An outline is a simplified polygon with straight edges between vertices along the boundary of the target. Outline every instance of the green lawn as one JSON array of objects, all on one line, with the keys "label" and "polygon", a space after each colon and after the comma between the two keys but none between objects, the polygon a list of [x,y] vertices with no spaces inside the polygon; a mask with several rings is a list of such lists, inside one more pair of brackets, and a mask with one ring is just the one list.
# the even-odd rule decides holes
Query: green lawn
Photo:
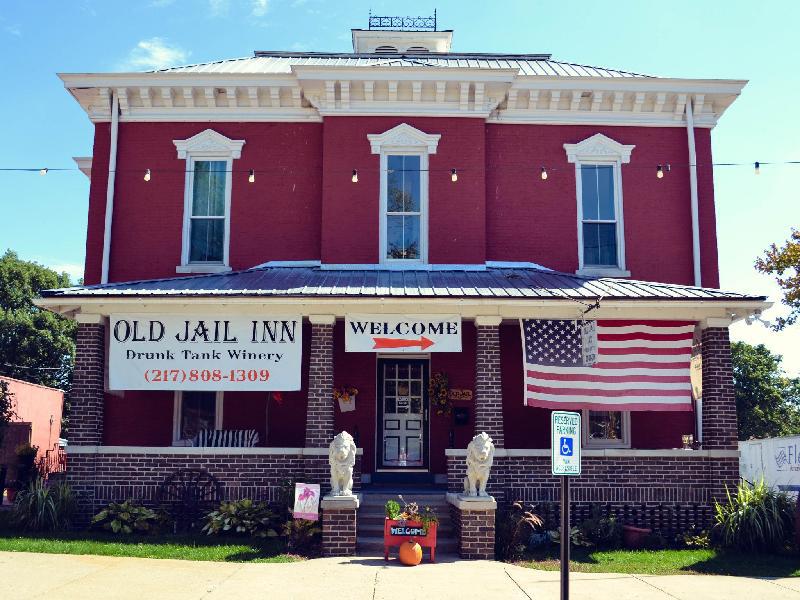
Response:
[{"label": "green lawn", "polygon": [[[580,548],[573,549],[569,569],[579,572],[603,573],[608,572],[661,575],[684,574],[705,574],[770,577],[800,577],[800,558],[799,554],[774,555],[745,554],[702,549],[680,550],[632,551],[624,550],[595,551]],[[549,570],[558,570],[560,566],[557,546],[553,549],[530,555],[526,560],[517,562],[518,565],[536,569]]]},{"label": "green lawn", "polygon": [[125,537],[82,532],[35,535],[31,534],[22,535],[10,533],[0,533],[0,551],[69,554],[85,554],[163,559],[180,559],[185,560],[274,563],[301,561],[302,557],[285,553],[283,545],[280,541],[272,540],[259,541],[179,536],[135,536]]}]

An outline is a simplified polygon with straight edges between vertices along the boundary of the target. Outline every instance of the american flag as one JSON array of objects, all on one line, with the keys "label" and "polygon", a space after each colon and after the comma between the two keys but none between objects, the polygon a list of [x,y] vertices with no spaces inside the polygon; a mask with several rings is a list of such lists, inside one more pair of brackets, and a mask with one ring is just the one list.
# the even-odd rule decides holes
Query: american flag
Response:
[{"label": "american flag", "polygon": [[592,365],[584,364],[580,321],[525,319],[521,322],[525,377],[524,403],[528,406],[561,409],[691,411],[690,360],[695,323],[683,321],[597,320],[597,362]]}]

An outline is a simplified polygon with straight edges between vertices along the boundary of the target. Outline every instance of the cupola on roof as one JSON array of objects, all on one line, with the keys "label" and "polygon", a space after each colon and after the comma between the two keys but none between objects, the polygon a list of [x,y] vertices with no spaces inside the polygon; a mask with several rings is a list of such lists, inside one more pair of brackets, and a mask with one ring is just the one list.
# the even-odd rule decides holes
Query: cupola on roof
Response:
[{"label": "cupola on roof", "polygon": [[450,53],[452,41],[452,30],[437,31],[437,13],[434,9],[434,15],[425,17],[376,16],[369,13],[368,29],[352,29],[353,51],[358,54],[407,54]]}]

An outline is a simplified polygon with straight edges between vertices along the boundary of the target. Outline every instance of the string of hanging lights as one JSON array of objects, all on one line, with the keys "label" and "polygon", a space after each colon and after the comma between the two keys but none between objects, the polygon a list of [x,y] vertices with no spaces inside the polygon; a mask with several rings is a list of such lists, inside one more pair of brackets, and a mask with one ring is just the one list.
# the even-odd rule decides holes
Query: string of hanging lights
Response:
[{"label": "string of hanging lights", "polygon": [[[669,163],[657,164],[655,168],[656,179],[662,179],[675,168],[737,167],[752,166],[755,175],[760,175],[762,166],[800,165],[800,161],[774,161],[768,162],[757,161],[745,163],[724,162],[704,164],[683,164],[677,165]],[[34,167],[32,168],[0,168],[0,172],[23,172],[38,173],[41,177],[53,172],[78,172],[79,168],[62,168]],[[449,173],[451,181],[457,184],[460,172],[469,171],[469,169],[455,168],[431,168],[427,169],[387,169],[387,172],[400,172],[404,171],[423,172],[444,172]],[[143,179],[146,183],[151,181],[155,173],[192,173],[194,170],[178,169],[158,169],[144,168]],[[540,179],[545,182],[552,172],[564,171],[569,172],[574,171],[574,167],[548,167],[543,164],[540,168]],[[236,169],[221,171],[215,173],[246,173],[248,183],[255,183],[256,179],[255,169]],[[359,183],[359,172],[376,172],[380,169],[360,169],[351,169],[351,183]],[[263,173],[303,170],[302,167],[262,168]],[[636,165],[626,164],[624,169],[652,169],[646,165]],[[512,168],[517,171],[531,167],[504,164],[502,168]],[[132,169],[114,169],[115,173],[136,172]]]}]

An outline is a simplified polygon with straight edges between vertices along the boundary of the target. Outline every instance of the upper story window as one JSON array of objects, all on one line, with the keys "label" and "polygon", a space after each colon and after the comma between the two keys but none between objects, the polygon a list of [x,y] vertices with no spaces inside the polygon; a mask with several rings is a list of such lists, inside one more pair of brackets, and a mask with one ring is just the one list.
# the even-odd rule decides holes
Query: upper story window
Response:
[{"label": "upper story window", "polygon": [[440,135],[428,134],[406,124],[402,124],[381,134],[368,134],[373,154],[380,154],[380,249],[379,262],[397,268],[412,267],[427,263],[428,241],[428,181],[429,155],[436,152]]},{"label": "upper story window", "polygon": [[209,129],[186,140],[174,140],[178,153],[178,157],[186,160],[186,173],[181,264],[176,270],[181,273],[192,272],[204,273],[229,270],[230,215],[233,160],[240,158],[243,140],[233,140]]},{"label": "upper story window", "polygon": [[576,185],[577,195],[579,274],[593,276],[629,276],[625,263],[625,252],[622,189],[622,164],[628,163],[634,146],[621,144],[601,134],[597,134],[577,144],[564,144],[568,160],[576,165]]}]

